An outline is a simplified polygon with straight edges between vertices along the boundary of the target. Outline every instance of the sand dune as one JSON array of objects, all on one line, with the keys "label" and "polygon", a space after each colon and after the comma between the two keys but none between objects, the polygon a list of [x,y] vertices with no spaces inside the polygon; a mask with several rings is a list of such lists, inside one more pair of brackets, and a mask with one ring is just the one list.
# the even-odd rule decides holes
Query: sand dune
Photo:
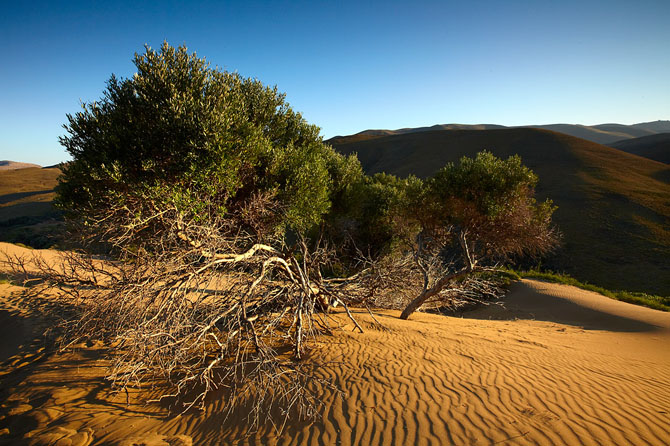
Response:
[{"label": "sand dune", "polygon": [[374,329],[366,312],[356,314],[367,329],[363,334],[352,333],[343,314],[333,316],[345,328],[332,337],[322,337],[319,353],[308,361],[316,376],[329,379],[346,393],[341,398],[332,390],[318,388],[324,401],[323,420],[313,423],[291,421],[280,435],[268,426],[245,438],[241,416],[221,425],[222,400],[212,397],[205,411],[170,416],[165,406],[142,403],[152,392],[148,390],[115,396],[102,378],[106,363],[101,345],[82,346],[75,352],[53,354],[38,333],[45,327],[36,312],[50,301],[48,296],[29,296],[24,288],[0,284],[0,335],[3,340],[0,400],[0,444],[71,445],[217,445],[221,444],[334,445],[446,445],[667,445],[670,437],[670,314],[616,301],[572,287],[525,280],[514,285],[502,305],[493,305],[455,317],[418,313],[409,321],[399,321],[397,312],[383,312],[377,317],[388,329]]}]

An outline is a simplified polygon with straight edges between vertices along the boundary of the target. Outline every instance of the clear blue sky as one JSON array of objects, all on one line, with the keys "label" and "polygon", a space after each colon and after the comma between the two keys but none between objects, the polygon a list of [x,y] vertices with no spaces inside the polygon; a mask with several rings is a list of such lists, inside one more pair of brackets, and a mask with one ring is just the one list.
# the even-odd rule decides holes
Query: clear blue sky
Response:
[{"label": "clear blue sky", "polygon": [[99,99],[110,75],[129,76],[135,71],[131,59],[146,43],[157,49],[164,39],[174,46],[182,44],[219,67],[275,85],[287,94],[288,102],[310,122],[319,125],[325,138],[372,128],[402,128],[447,123],[491,123],[507,125],[616,122],[626,124],[670,118],[670,0],[604,1],[508,0],[504,1],[378,2],[260,2],[88,1],[76,2],[9,2],[2,5],[0,33],[4,47],[0,73],[0,158],[48,165],[68,158],[57,141],[67,114],[77,111],[80,103]]}]

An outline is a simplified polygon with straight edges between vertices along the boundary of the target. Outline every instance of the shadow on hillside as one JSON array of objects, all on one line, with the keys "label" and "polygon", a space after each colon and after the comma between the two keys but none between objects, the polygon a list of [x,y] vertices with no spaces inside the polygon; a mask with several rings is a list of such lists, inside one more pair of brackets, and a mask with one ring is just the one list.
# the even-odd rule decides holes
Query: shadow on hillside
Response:
[{"label": "shadow on hillside", "polygon": [[0,223],[6,222],[9,220],[19,219],[23,217],[31,218],[32,217],[51,217],[54,213],[53,203],[49,201],[31,201],[29,202],[23,202],[15,204],[12,204],[0,207]]},{"label": "shadow on hillside", "polygon": [[19,192],[7,194],[0,196],[0,204],[5,204],[7,203],[36,195],[48,194],[54,192],[54,189],[49,189],[47,190],[43,190],[24,192]]},{"label": "shadow on hillside", "polygon": [[670,168],[656,172],[652,175],[652,177],[659,181],[661,181],[667,184],[670,184]]},{"label": "shadow on hillside", "polygon": [[523,284],[517,284],[516,292],[502,301],[502,305],[494,305],[465,312],[460,315],[465,318],[484,320],[513,320],[520,319],[544,321],[580,327],[587,330],[603,330],[615,332],[650,332],[662,329],[663,328],[643,320],[631,318],[587,307],[566,298],[551,295],[537,292]]}]

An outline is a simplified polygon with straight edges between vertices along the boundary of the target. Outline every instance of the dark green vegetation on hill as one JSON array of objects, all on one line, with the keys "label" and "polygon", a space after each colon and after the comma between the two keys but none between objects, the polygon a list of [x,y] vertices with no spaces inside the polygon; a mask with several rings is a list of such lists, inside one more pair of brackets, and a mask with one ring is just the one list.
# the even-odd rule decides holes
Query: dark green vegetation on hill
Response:
[{"label": "dark green vegetation on hill", "polygon": [[[286,228],[301,231],[317,226],[329,209],[350,161],[361,171],[356,159],[348,160],[323,143],[318,127],[308,123],[285,102],[285,95],[257,80],[213,68],[203,59],[189,53],[185,47],[174,48],[164,43],[158,52],[147,47],[145,54],[136,54],[133,61],[137,71],[133,77],[125,79],[110,78],[101,100],[82,105],[82,111],[68,116],[67,135],[59,139],[74,160],[64,166],[57,190],[57,203],[72,220],[80,220],[88,226],[110,225],[106,234],[127,233],[125,223],[145,228],[135,236],[143,242],[166,229],[158,223],[169,210],[195,225],[203,225],[235,215],[243,216],[250,232],[265,236],[282,233]],[[263,215],[250,221],[253,208]],[[171,227],[175,220],[166,218],[163,222]]]},{"label": "dark green vegetation on hill", "polygon": [[551,198],[558,207],[553,219],[563,233],[563,247],[546,262],[547,267],[568,273],[579,279],[610,288],[670,295],[670,212],[670,166],[581,139],[550,131],[530,128],[509,129],[429,131],[382,136],[363,140],[358,138],[330,141],[342,154],[356,153],[367,173],[387,172],[401,176],[412,174],[422,177],[430,176],[447,162],[475,154],[484,149],[503,159],[516,153],[540,178],[536,191],[539,199]]},{"label": "dark green vegetation on hill", "polygon": [[32,167],[8,170],[0,170],[0,241],[22,243],[37,248],[51,247],[56,242],[54,235],[60,225],[60,213],[54,209],[52,201],[55,195],[54,189],[61,171],[57,168],[45,168]]},{"label": "dark green vegetation on hill", "polygon": [[633,154],[668,164],[670,164],[670,133],[661,133],[637,138],[621,140],[608,144],[611,147]]}]

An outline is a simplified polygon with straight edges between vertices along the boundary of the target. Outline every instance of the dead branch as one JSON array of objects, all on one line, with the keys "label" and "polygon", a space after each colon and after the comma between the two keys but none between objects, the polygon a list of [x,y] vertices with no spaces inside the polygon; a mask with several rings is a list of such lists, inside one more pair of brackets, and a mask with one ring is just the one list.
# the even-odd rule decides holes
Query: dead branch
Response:
[{"label": "dead branch", "polygon": [[96,219],[96,232],[87,239],[92,244],[104,241],[109,257],[95,257],[88,248],[81,252],[65,252],[54,265],[37,256],[31,258],[9,257],[4,261],[27,278],[34,276],[71,297],[78,316],[66,321],[67,345],[94,339],[104,341],[112,353],[108,378],[116,389],[123,391],[132,387],[168,385],[158,399],[170,399],[182,411],[204,406],[209,395],[216,391],[226,397],[228,414],[238,407],[249,407],[250,428],[257,427],[275,406],[285,415],[318,416],[319,399],[308,384],[315,379],[301,361],[310,350],[317,336],[330,330],[327,318],[322,318],[319,313],[332,303],[340,303],[356,327],[362,329],[348,308],[349,292],[357,287],[355,279],[325,280],[320,269],[331,253],[317,245],[309,250],[305,240],[289,248],[279,239],[260,237],[241,230],[232,217],[210,220],[205,224],[186,217],[173,208],[157,210],[149,203],[137,203],[135,210],[126,206],[110,209]]}]

